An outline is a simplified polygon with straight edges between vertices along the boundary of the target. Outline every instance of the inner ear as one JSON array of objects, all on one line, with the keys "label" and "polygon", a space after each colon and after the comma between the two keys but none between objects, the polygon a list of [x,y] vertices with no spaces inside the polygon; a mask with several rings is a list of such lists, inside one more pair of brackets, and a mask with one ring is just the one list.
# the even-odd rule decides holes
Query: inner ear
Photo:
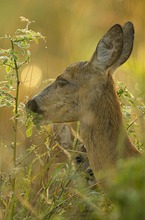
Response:
[{"label": "inner ear", "polygon": [[111,68],[113,71],[114,72],[116,68],[117,68],[124,63],[125,63],[130,56],[133,48],[134,38],[134,27],[132,23],[130,22],[126,22],[123,27],[123,47],[121,55],[117,61]]},{"label": "inner ear", "polygon": [[95,69],[105,70],[107,69],[111,66],[117,61],[121,54],[123,46],[123,32],[122,27],[118,24],[116,24],[107,32],[99,42],[93,55],[90,61],[91,66]]}]

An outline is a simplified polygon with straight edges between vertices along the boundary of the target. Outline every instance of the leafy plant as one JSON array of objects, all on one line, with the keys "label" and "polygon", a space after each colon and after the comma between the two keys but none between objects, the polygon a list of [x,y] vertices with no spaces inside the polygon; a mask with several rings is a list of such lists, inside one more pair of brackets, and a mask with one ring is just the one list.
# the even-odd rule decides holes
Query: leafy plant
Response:
[{"label": "leafy plant", "polygon": [[[7,107],[12,107],[13,109],[13,119],[14,135],[14,139],[12,144],[13,152],[13,161],[14,169],[18,168],[17,167],[17,146],[18,142],[17,138],[18,132],[18,122],[20,119],[20,115],[24,108],[24,104],[23,103],[19,103],[19,99],[20,77],[20,70],[22,66],[30,62],[31,53],[30,50],[30,46],[31,42],[39,43],[38,42],[39,39],[45,39],[43,35],[41,33],[33,31],[34,30],[29,29],[29,27],[32,22],[31,22],[27,19],[23,17],[20,17],[22,22],[25,22],[26,26],[22,29],[17,29],[14,35],[15,36],[9,36],[11,35],[7,34],[3,37],[0,38],[0,41],[4,39],[10,42],[11,46],[10,48],[6,49],[0,49],[0,64],[1,68],[5,68],[6,74],[5,81],[0,82],[0,107],[6,106]],[[12,185],[12,195],[10,200],[9,207],[7,215],[7,219],[13,219],[15,210],[15,204],[16,200],[15,197],[16,177],[14,176],[11,183]]]},{"label": "leafy plant", "polygon": [[136,158],[126,162],[120,166],[119,167],[118,171],[120,175],[117,175],[116,177],[113,181],[110,189],[109,196],[111,200],[114,204],[114,212],[112,218],[108,218],[110,219],[129,220],[144,219],[145,217],[145,212],[144,208],[145,198],[145,162],[144,158]]},{"label": "leafy plant", "polygon": [[[134,143],[135,141],[135,146],[140,150],[144,150],[143,143],[143,142],[139,140],[138,135],[139,135],[140,123],[141,120],[144,120],[145,116],[145,105],[143,99],[143,97],[139,95],[140,96],[134,97],[134,96],[127,88],[122,82],[117,82],[117,86],[118,88],[117,92],[120,102],[122,109],[123,115],[125,122],[126,129],[129,134],[129,136],[132,136]],[[140,132],[141,133],[142,133],[141,129]],[[139,94],[139,91],[138,92]]]}]

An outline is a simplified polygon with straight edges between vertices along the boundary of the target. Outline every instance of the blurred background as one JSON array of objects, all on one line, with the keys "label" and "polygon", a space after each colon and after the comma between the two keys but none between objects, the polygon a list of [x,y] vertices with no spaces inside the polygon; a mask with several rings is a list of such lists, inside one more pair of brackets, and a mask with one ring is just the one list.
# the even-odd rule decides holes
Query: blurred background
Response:
[{"label": "blurred background", "polygon": [[[14,1],[9,0],[0,2],[0,36],[7,34],[13,35],[17,28],[22,28],[26,25],[20,22],[20,16],[23,16],[27,18],[31,21],[36,21],[29,27],[36,31],[41,32],[46,38],[46,42],[40,41],[38,45],[33,45],[31,49],[32,54],[31,65],[26,65],[21,71],[20,101],[25,102],[26,99],[31,97],[38,92],[48,84],[50,80],[54,78],[59,74],[70,64],[74,62],[88,60],[94,51],[97,43],[105,32],[113,25],[117,23],[123,24],[127,21],[133,21],[135,28],[135,40],[133,52],[129,61],[118,70],[115,76],[116,80],[120,80],[124,82],[136,98],[140,93],[145,101],[144,92],[145,88],[145,18],[144,14],[145,4],[145,0],[82,0],[75,0],[71,1],[65,0],[27,0],[23,1],[13,0]],[[11,109],[0,108],[0,153],[1,169],[3,170],[7,169],[9,159],[11,158],[10,148],[5,148],[5,145],[11,145],[13,134],[13,127],[11,119]],[[5,41],[0,41],[0,48],[5,48],[9,47]],[[5,74],[4,70],[0,69],[0,80],[4,80]],[[22,143],[25,143],[25,136],[21,130],[19,131]],[[143,138],[143,129],[141,135]],[[26,74],[28,78],[26,80]]]}]

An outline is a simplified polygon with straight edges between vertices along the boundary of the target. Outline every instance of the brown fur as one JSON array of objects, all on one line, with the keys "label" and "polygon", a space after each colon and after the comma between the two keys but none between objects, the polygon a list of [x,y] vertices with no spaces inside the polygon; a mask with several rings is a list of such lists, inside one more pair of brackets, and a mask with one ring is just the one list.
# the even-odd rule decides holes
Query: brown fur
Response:
[{"label": "brown fur", "polygon": [[31,99],[27,104],[27,108],[43,116],[40,124],[69,122],[80,121],[82,138],[86,146],[90,164],[97,178],[98,175],[98,171],[104,171],[117,165],[118,160],[140,155],[140,154],[131,142],[125,130],[119,102],[116,93],[112,76],[114,70],[126,61],[129,57],[132,51],[134,36],[134,30],[132,22],[128,22],[122,27],[117,24],[110,29],[99,42],[95,51],[90,61],[88,62],[80,62],[70,65],[52,84],[45,88],[42,92]]},{"label": "brown fur", "polygon": [[[84,115],[83,119],[80,120],[81,124],[81,135],[87,147],[87,152],[91,167],[96,172],[100,170],[106,170],[111,167],[116,166],[116,164],[119,159],[126,158],[134,156],[139,156],[140,154],[131,142],[125,131],[122,115],[119,102],[116,93],[114,86],[113,80],[111,75],[109,75],[106,83],[103,87],[102,93],[99,98],[95,103],[89,114],[87,111],[87,116]],[[96,116],[90,120],[91,116],[88,114]],[[92,121],[92,125],[90,127],[90,121]],[[88,117],[88,120],[85,118]]]}]

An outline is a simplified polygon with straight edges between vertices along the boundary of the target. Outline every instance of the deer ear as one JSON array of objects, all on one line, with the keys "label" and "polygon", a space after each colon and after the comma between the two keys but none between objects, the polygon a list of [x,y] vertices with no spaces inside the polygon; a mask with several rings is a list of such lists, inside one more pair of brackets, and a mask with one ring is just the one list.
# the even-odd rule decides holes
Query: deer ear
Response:
[{"label": "deer ear", "polygon": [[134,36],[134,27],[132,23],[130,22],[128,22],[124,24],[123,29],[123,47],[121,55],[117,61],[111,68],[113,71],[125,62],[127,62],[125,61],[129,58],[133,48]]},{"label": "deer ear", "polygon": [[116,24],[107,32],[99,42],[95,51],[90,61],[91,66],[95,69],[105,70],[112,66],[119,58],[121,54],[123,45],[123,32],[122,27],[118,24]]}]

